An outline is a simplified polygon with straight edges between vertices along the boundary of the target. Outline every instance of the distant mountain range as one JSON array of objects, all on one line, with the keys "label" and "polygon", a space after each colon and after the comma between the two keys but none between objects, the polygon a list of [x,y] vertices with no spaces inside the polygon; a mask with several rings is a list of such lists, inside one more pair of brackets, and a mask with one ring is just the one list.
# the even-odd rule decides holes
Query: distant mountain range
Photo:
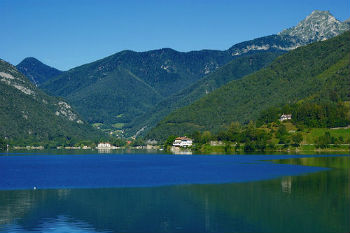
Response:
[{"label": "distant mountain range", "polygon": [[53,68],[40,65],[32,59],[26,59],[17,66],[37,85],[42,89],[56,96],[64,97],[89,123],[103,123],[109,127],[122,128],[130,136],[144,134],[168,114],[174,110],[192,103],[216,89],[235,79],[239,79],[268,65],[278,56],[289,51],[313,42],[331,38],[349,29],[349,23],[337,21],[328,11],[315,11],[296,26],[292,28],[284,30],[278,34],[239,43],[224,51],[206,50],[187,52],[180,52],[170,49],[162,49],[143,52],[123,51],[97,61],[60,73],[60,71],[50,72]]},{"label": "distant mountain range", "polygon": [[203,131],[208,130],[215,132],[223,128],[232,122],[237,121],[245,123],[251,120],[256,120],[261,111],[270,107],[289,103],[290,104],[300,101],[321,100],[328,100],[333,93],[340,101],[349,101],[350,97],[349,93],[350,83],[349,77],[350,61],[349,55],[350,51],[350,33],[347,32],[339,36],[322,42],[316,42],[307,46],[301,47],[281,56],[275,60],[268,66],[254,73],[237,80],[232,81],[193,103],[175,111],[166,117],[154,128],[146,135],[146,138],[155,139],[164,139],[171,135],[188,135],[195,131]]},{"label": "distant mountain range", "polygon": [[85,139],[92,139],[96,137],[102,136],[101,132],[94,129],[88,124],[83,121],[67,102],[60,98],[49,96],[40,90],[12,65],[0,59],[0,137],[12,140],[30,140],[38,142],[51,141],[53,140],[65,142],[74,138],[82,140]]},{"label": "distant mountain range", "polygon": [[16,66],[17,69],[28,78],[37,86],[38,86],[52,78],[57,76],[63,72],[59,70],[42,63],[42,62],[33,57],[29,57],[27,58],[26,58],[22,61]]}]

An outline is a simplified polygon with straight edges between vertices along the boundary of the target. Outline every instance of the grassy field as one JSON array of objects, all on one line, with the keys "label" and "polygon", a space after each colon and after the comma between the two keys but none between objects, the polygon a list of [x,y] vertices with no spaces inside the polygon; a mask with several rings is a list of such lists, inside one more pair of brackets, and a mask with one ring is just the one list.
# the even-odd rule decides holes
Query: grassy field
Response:
[{"label": "grassy field", "polygon": [[345,143],[349,143],[350,139],[350,128],[345,129],[345,128],[334,129],[320,128],[312,128],[314,129],[306,130],[303,134],[304,139],[303,144],[314,144],[316,138],[324,135],[326,131],[327,132],[330,132],[331,136],[338,138],[341,136],[344,139]]}]

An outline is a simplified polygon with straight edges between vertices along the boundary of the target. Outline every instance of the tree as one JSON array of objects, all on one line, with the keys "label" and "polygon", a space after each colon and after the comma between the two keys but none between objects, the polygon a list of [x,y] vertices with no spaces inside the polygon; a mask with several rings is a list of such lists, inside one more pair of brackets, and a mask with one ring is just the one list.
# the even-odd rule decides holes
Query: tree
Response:
[{"label": "tree", "polygon": [[316,147],[319,148],[329,148],[330,145],[328,144],[334,144],[335,140],[336,139],[332,136],[331,136],[330,132],[325,132],[325,134],[324,135],[317,138],[316,141]]},{"label": "tree", "polygon": [[303,139],[303,138],[302,134],[298,132],[298,133],[292,135],[292,138],[293,146],[297,146],[295,147],[299,146]]},{"label": "tree", "polygon": [[[191,135],[192,138],[194,142],[199,143],[200,143],[201,139],[201,135],[200,131],[194,131]],[[173,136],[172,135],[168,137],[168,140],[171,136],[171,138],[175,136]],[[175,137],[173,141],[174,141],[176,137]]]},{"label": "tree", "polygon": [[265,138],[259,138],[256,142],[256,149],[261,151],[265,151],[267,142]]},{"label": "tree", "polygon": [[241,134],[242,128],[239,122],[232,122],[229,127],[227,131],[227,135],[228,139],[229,140],[233,142],[235,142],[240,141],[241,137]]},{"label": "tree", "polygon": [[249,140],[248,139],[251,141],[256,140],[257,136],[256,126],[253,121],[250,121],[247,126],[246,130],[245,131],[245,140]]},{"label": "tree", "polygon": [[143,139],[141,138],[136,138],[130,145],[133,147],[139,146],[143,146],[146,145]]},{"label": "tree", "polygon": [[264,124],[269,124],[277,121],[280,115],[281,110],[280,109],[280,108],[275,107],[271,107],[267,109],[262,111],[257,121],[257,126],[259,127],[263,125]]},{"label": "tree", "polygon": [[126,140],[119,138],[113,138],[111,141],[111,142],[114,146],[121,147],[126,145]]},{"label": "tree", "polygon": [[212,136],[210,132],[211,131],[204,131],[201,137],[201,142],[202,144],[206,144],[207,143],[211,140]]},{"label": "tree", "polygon": [[5,140],[1,138],[0,139],[0,150],[6,150],[7,148],[7,144]]},{"label": "tree", "polygon": [[216,136],[216,139],[219,141],[229,141],[229,137],[227,131],[223,130],[222,130],[218,132]]},{"label": "tree", "polygon": [[281,124],[281,126],[280,124],[276,133],[276,137],[280,139],[284,136],[288,136],[288,132],[285,125],[283,124]]},{"label": "tree", "polygon": [[247,152],[255,151],[255,142],[250,140],[249,138],[248,138],[245,143],[244,147],[244,151]]},{"label": "tree", "polygon": [[167,150],[167,148],[172,146],[174,141],[175,141],[176,137],[175,135],[170,135],[167,139],[164,144],[164,148],[166,148]]}]

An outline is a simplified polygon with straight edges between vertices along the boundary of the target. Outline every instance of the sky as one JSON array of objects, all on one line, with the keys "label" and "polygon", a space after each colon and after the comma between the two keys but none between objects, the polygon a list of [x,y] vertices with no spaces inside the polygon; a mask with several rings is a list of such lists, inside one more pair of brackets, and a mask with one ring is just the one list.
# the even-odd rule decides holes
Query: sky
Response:
[{"label": "sky", "polygon": [[327,10],[339,20],[344,21],[350,17],[350,0],[295,0],[291,1],[273,0],[242,0],[238,1],[230,0],[129,0],[125,1],[115,0],[0,0],[0,58],[16,65],[26,57],[34,57],[46,64],[61,70],[65,70],[103,58],[123,50],[145,51],[163,48],[170,48],[184,52],[194,50],[208,49],[225,50],[237,43],[252,39],[277,33],[285,29],[296,25],[314,10]]}]

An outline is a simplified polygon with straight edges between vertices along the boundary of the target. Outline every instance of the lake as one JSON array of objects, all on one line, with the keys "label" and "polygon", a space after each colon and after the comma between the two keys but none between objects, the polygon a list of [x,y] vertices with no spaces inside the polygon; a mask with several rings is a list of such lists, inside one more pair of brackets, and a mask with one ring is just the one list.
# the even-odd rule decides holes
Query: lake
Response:
[{"label": "lake", "polygon": [[350,232],[350,185],[349,181],[350,157],[346,155],[184,155],[149,154],[81,154],[12,153],[0,155],[0,231],[9,232]]}]

